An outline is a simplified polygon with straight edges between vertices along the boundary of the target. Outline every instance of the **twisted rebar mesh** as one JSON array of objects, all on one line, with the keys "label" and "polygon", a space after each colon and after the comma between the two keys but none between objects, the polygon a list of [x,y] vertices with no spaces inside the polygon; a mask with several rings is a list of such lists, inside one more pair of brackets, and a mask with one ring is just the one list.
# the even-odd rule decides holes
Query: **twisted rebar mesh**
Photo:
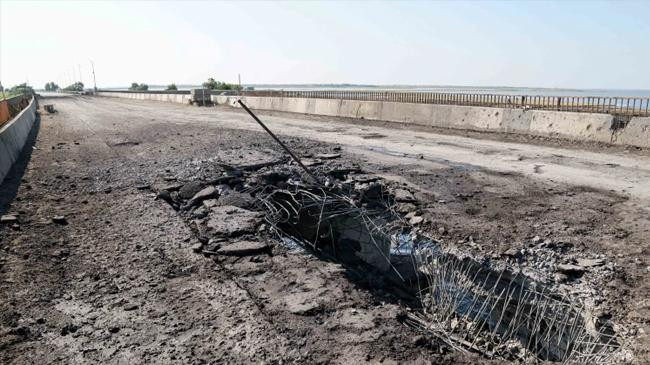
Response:
[{"label": "twisted rebar mesh", "polygon": [[372,243],[392,272],[404,280],[403,273],[394,265],[388,248],[398,248],[402,259],[406,251],[416,275],[423,310],[410,316],[412,323],[458,350],[479,352],[487,356],[503,356],[528,361],[546,360],[567,363],[606,363],[621,345],[608,324],[598,326],[585,318],[585,309],[580,303],[557,293],[519,273],[514,273],[506,269],[500,270],[491,269],[472,259],[442,252],[433,240],[410,234],[404,241],[404,233],[413,230],[394,209],[394,203],[387,191],[383,191],[369,204],[351,190],[331,189],[316,187],[293,186],[286,189],[272,189],[256,192],[262,209],[266,211],[266,220],[277,233],[318,251],[323,243],[328,241],[334,251],[342,243],[340,233],[345,231],[347,239],[354,236]]},{"label": "twisted rebar mesh", "polygon": [[[420,327],[434,333],[453,347],[467,351],[475,351],[492,356],[512,350],[512,344],[515,339],[524,351],[516,356],[528,361],[539,359],[567,363],[606,363],[621,345],[608,324],[597,327],[585,317],[585,307],[564,295],[557,294],[519,273],[514,273],[509,270],[492,270],[469,258],[462,259],[454,255],[426,251],[417,253],[419,266],[427,282],[421,293],[424,311],[411,317]],[[536,355],[526,357],[526,352]]]}]

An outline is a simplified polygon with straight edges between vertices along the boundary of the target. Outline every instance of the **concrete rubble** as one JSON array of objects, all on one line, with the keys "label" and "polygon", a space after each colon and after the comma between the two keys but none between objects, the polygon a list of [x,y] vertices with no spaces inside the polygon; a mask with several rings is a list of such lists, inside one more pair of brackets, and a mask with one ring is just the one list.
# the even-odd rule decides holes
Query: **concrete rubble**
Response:
[{"label": "concrete rubble", "polygon": [[[387,183],[378,177],[366,174],[359,169],[333,169],[326,164],[309,164],[321,174],[327,176],[327,188],[312,185],[304,180],[300,170],[290,163],[269,165],[261,164],[258,168],[230,166],[217,181],[228,183],[188,182],[176,189],[158,191],[156,196],[174,207],[184,207],[183,215],[193,223],[194,231],[201,243],[191,247],[194,251],[223,260],[273,254],[279,238],[296,242],[318,254],[333,258],[347,265],[366,265],[366,270],[391,279],[403,291],[415,293],[421,289],[417,283],[427,275],[414,264],[415,247],[438,253],[440,243],[422,237],[417,233],[428,221],[414,192],[405,187]],[[562,290],[562,285],[572,285],[588,271],[606,272],[607,268],[603,259],[579,257],[572,261],[564,261],[562,253],[566,246],[538,236],[532,238],[528,247],[522,249],[510,248],[502,253],[505,262],[518,263],[528,275],[528,281],[540,280],[537,285],[552,290]],[[298,293],[288,297],[286,303],[291,313],[303,315],[319,308],[318,300]],[[500,346],[496,352],[505,358],[512,358],[512,354],[521,359],[535,357],[531,350],[514,339],[494,344]],[[460,325],[473,328],[472,319],[461,316],[454,318],[448,333],[462,333]],[[538,355],[548,359],[561,359],[566,347],[548,348],[548,353]],[[481,245],[470,236],[460,243],[475,251],[482,251]],[[457,195],[464,200],[472,199],[473,194]],[[534,332],[523,332],[518,334],[527,339]],[[489,270],[510,270],[495,266]],[[472,336],[484,336],[479,331]],[[417,323],[423,317],[414,317]],[[438,232],[446,234],[442,227]],[[392,228],[397,221],[403,222]],[[359,206],[364,208],[356,213]]]}]

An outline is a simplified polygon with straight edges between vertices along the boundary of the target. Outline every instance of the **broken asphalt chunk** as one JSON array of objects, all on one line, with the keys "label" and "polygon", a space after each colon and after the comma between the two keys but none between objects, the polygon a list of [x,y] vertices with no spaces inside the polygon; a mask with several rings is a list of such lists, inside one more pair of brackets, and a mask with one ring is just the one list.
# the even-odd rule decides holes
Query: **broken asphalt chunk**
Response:
[{"label": "broken asphalt chunk", "polygon": [[557,271],[570,276],[579,276],[583,274],[585,270],[584,271],[584,267],[576,265],[570,264],[561,264],[557,266]]},{"label": "broken asphalt chunk", "polygon": [[261,222],[261,214],[233,206],[218,206],[212,208],[207,221],[205,224],[209,232],[216,236],[235,236],[250,233],[254,233]]},{"label": "broken asphalt chunk", "polygon": [[399,202],[415,202],[416,200],[414,196],[410,191],[403,189],[396,189],[394,192],[394,196],[396,201]]},{"label": "broken asphalt chunk", "polygon": [[339,153],[320,153],[322,154],[317,154],[316,153],[315,158],[322,159],[335,159],[341,157],[341,154]]},{"label": "broken asphalt chunk", "polygon": [[66,217],[62,215],[57,215],[53,217],[52,216],[52,221],[57,224],[63,225],[67,225],[68,223]]},{"label": "broken asphalt chunk", "polygon": [[7,215],[2,215],[2,217],[0,217],[0,223],[6,224],[15,223],[19,220],[18,219],[16,215],[13,215],[9,214]]},{"label": "broken asphalt chunk", "polygon": [[201,252],[203,248],[203,243],[199,242],[194,244],[191,247],[192,250],[197,253]]},{"label": "broken asphalt chunk", "polygon": [[164,186],[162,190],[165,190],[169,192],[177,191],[183,187],[183,184],[171,184]]},{"label": "broken asphalt chunk", "polygon": [[305,166],[310,167],[320,165],[321,165],[324,163],[320,160],[316,159],[304,158],[302,161],[302,162]]},{"label": "broken asphalt chunk", "polygon": [[205,188],[196,193],[187,203],[186,207],[191,207],[200,203],[204,200],[218,196],[218,189],[213,186],[209,186]]},{"label": "broken asphalt chunk", "polygon": [[247,241],[237,241],[220,247],[217,251],[218,254],[226,256],[250,256],[259,254],[264,253],[270,253],[270,246],[263,242]]},{"label": "broken asphalt chunk", "polygon": [[179,190],[179,196],[183,199],[190,199],[203,189],[204,184],[201,182],[196,181],[192,181],[182,186]]},{"label": "broken asphalt chunk", "polygon": [[594,259],[580,258],[582,259],[577,259],[577,265],[582,267],[585,268],[595,267],[604,265],[605,263],[604,259]]},{"label": "broken asphalt chunk", "polygon": [[423,222],[424,220],[425,219],[421,216],[414,216],[410,218],[409,223],[412,225],[417,225]]},{"label": "broken asphalt chunk", "polygon": [[170,192],[166,190],[162,190],[157,194],[156,198],[159,199],[161,199],[168,202],[171,202],[172,200]]}]

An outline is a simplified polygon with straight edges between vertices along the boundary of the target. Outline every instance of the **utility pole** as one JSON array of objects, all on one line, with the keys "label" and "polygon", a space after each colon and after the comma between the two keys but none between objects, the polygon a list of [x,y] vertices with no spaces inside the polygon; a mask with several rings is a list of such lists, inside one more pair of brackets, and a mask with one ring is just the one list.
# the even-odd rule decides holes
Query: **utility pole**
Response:
[{"label": "utility pole", "polygon": [[82,84],[83,82],[81,74],[81,68],[80,64],[78,64],[79,76],[79,80]]},{"label": "utility pole", "polygon": [[241,91],[241,76],[242,75],[238,74],[238,80],[239,88]]},{"label": "utility pole", "polygon": [[91,64],[92,71],[93,77],[94,87],[94,91],[97,92],[96,80],[95,77],[94,64],[92,60],[89,60]]}]

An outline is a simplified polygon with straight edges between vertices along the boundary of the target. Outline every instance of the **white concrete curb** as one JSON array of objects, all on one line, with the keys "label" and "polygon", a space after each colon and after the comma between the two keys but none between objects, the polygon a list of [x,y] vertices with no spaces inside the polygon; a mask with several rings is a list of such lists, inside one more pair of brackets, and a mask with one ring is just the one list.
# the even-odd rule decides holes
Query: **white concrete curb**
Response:
[{"label": "white concrete curb", "polygon": [[35,121],[36,113],[36,101],[34,96],[27,107],[23,110],[14,118],[6,124],[0,130],[0,182],[1,184],[9,171],[20,155],[26,141]]}]

